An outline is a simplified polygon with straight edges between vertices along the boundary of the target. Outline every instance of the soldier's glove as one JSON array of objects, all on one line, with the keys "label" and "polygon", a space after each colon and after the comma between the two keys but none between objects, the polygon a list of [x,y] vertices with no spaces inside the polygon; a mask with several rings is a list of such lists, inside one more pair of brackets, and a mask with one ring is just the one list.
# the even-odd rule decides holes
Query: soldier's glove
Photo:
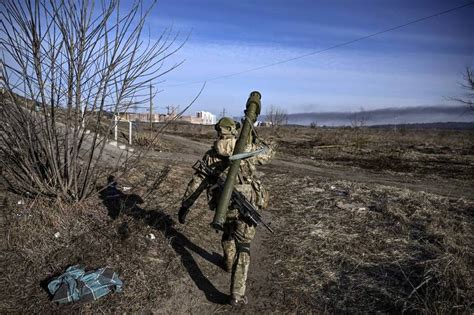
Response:
[{"label": "soldier's glove", "polygon": [[189,207],[181,206],[181,207],[178,212],[178,219],[181,224],[185,224],[185,219],[190,209]]}]

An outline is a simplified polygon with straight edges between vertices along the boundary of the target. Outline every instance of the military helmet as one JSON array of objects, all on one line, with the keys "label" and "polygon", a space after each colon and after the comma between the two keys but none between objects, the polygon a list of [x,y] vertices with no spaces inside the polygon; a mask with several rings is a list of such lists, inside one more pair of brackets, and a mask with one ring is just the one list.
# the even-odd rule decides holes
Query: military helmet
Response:
[{"label": "military helmet", "polygon": [[224,135],[237,135],[237,131],[240,127],[240,124],[235,122],[232,118],[227,117],[223,117],[216,123],[215,128],[215,129],[219,134]]}]

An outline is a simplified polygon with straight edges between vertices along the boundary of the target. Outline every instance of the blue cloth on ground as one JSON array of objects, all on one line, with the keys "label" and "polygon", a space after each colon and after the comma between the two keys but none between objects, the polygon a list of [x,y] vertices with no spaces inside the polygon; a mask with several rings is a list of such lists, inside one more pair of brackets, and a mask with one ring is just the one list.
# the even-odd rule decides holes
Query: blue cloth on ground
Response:
[{"label": "blue cloth on ground", "polygon": [[121,292],[123,283],[112,269],[107,267],[99,269],[95,271],[90,271],[86,273],[85,270],[78,265],[68,267],[64,274],[53,280],[48,285],[48,289],[53,297],[52,302],[65,303],[79,301],[91,301],[96,300],[114,290],[117,292]]}]

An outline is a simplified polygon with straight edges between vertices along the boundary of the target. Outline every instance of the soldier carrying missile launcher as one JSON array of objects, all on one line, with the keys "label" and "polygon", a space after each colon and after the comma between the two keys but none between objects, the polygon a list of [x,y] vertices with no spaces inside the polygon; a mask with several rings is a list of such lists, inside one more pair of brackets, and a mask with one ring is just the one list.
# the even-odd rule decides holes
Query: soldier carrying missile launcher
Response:
[{"label": "soldier carrying missile launcher", "polygon": [[247,274],[250,262],[250,244],[255,234],[256,226],[260,223],[268,229],[272,231],[262,220],[257,211],[266,208],[268,201],[268,195],[257,176],[256,165],[268,163],[274,155],[274,143],[268,144],[258,138],[252,126],[261,110],[260,100],[261,96],[259,92],[252,92],[247,102],[242,130],[238,139],[240,124],[232,119],[227,117],[221,118],[215,126],[218,136],[212,147],[194,167],[196,172],[188,184],[178,216],[180,223],[184,223],[188,211],[203,190],[207,190],[208,202],[210,209],[215,211],[212,227],[223,232],[221,244],[224,252],[224,269],[232,273],[231,280],[231,295],[230,304],[234,306],[247,304],[247,298],[245,294]]}]

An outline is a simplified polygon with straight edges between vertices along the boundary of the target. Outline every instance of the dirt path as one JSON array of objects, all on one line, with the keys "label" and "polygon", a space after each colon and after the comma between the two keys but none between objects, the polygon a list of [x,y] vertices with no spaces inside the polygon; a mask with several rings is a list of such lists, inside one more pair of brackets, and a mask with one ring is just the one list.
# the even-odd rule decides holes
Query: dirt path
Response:
[{"label": "dirt path", "polygon": [[470,196],[474,196],[474,186],[465,185],[465,182],[452,179],[448,180],[444,179],[436,179],[436,180],[418,177],[398,176],[394,175],[368,172],[366,170],[354,168],[330,167],[325,168],[304,164],[303,158],[299,163],[280,160],[276,160],[270,165],[262,168],[278,168],[283,169],[289,172],[297,172],[303,176],[311,175],[329,178],[335,180],[348,180],[361,183],[389,186],[421,192],[422,191],[451,198],[465,198]]},{"label": "dirt path", "polygon": [[[339,166],[318,167],[310,165],[312,160],[301,158],[295,161],[275,160],[269,165],[262,167],[262,170],[267,170],[277,169],[281,171],[291,172],[295,172],[302,176],[306,176],[310,175],[324,177],[334,180],[348,180],[356,182],[389,186],[421,192],[422,191],[439,195],[451,198],[467,198],[474,195],[474,185],[465,185],[465,182],[452,179],[448,179],[439,178],[435,180],[427,178],[377,173],[358,168],[341,167]],[[174,141],[183,152],[178,153],[162,152],[154,154],[157,158],[176,161],[177,160],[187,163],[191,163],[202,157],[202,156],[209,146],[209,143],[203,143],[181,137],[174,135],[165,135],[166,139]]]},{"label": "dirt path", "polygon": [[177,144],[177,146],[181,152],[188,154],[196,154],[201,156],[209,149],[212,144],[213,140],[205,141],[200,142],[176,135],[164,134],[161,137],[166,140],[171,141]]},{"label": "dirt path", "polygon": [[[189,277],[180,278],[179,282],[173,284],[174,291],[173,296],[160,308],[163,314],[173,313],[178,314],[198,314],[248,312],[254,313],[258,310],[264,311],[262,300],[259,294],[259,289],[266,287],[262,291],[268,292],[268,284],[266,280],[267,272],[271,266],[263,244],[265,231],[259,230],[251,244],[251,267],[249,271],[248,286],[248,296],[252,304],[242,309],[234,309],[227,304],[230,290],[230,274],[224,271],[220,266],[221,256],[220,240],[221,234],[214,233],[210,230],[205,232],[211,233],[213,242],[206,244],[199,236],[188,233],[184,227],[182,232],[192,245],[182,246],[178,245],[176,250],[180,253],[180,261],[187,270]],[[204,223],[209,224],[204,218]]]}]

